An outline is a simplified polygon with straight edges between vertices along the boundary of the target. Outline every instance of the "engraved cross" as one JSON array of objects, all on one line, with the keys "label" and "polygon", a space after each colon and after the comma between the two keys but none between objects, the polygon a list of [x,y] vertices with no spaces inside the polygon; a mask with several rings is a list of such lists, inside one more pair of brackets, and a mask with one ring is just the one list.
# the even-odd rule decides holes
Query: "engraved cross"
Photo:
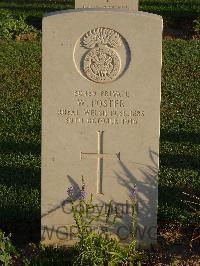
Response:
[{"label": "engraved cross", "polygon": [[103,172],[103,159],[116,159],[120,160],[120,152],[113,154],[104,153],[103,150],[103,135],[104,131],[97,131],[98,137],[98,144],[97,149],[98,147],[97,153],[88,153],[80,152],[80,159],[94,158],[97,159],[97,194],[103,194],[102,186]]}]

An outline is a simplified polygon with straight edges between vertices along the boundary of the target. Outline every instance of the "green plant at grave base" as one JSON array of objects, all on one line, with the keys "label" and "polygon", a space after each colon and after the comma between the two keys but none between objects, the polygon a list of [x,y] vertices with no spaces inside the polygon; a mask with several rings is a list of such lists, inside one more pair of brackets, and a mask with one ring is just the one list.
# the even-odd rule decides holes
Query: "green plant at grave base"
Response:
[{"label": "green plant at grave base", "polygon": [[196,34],[200,36],[200,17],[199,17],[193,21],[194,25],[193,29],[194,29],[195,34]]},{"label": "green plant at grave base", "polygon": [[[116,219],[116,215],[112,215],[112,202],[108,205],[109,207],[107,212],[103,213],[102,210],[96,216],[94,213],[90,213],[90,210],[94,209],[93,198],[92,194],[89,200],[86,199],[87,194],[85,190],[85,183],[82,177],[82,187],[78,195],[75,195],[74,188],[70,186],[67,191],[69,197],[68,199],[72,206],[72,210],[77,230],[77,234],[75,234],[79,240],[75,245],[75,249],[78,255],[76,259],[74,259],[73,264],[74,266],[83,265],[96,265],[100,266],[106,265],[110,266],[119,265],[119,264],[123,266],[128,265],[139,265],[140,261],[144,260],[144,254],[136,250],[136,241],[134,233],[132,233],[132,239],[130,244],[126,246],[121,246],[117,240],[112,238],[113,237],[109,238],[107,234],[102,234],[102,228],[100,225],[98,234],[90,229],[93,228],[93,222],[97,221],[100,219],[107,227],[103,226],[103,229],[108,232],[107,228],[115,224]],[[135,225],[136,205],[136,186],[131,190],[132,194],[132,225],[134,230]],[[76,204],[78,200],[78,205]]]},{"label": "green plant at grave base", "polygon": [[199,231],[200,213],[200,198],[195,195],[191,195],[185,192],[183,192],[184,200],[182,200],[185,205],[191,209],[191,212],[193,216],[194,226],[194,227],[190,241],[190,247],[192,250],[193,244],[197,241],[199,241],[200,237]]},{"label": "green plant at grave base", "polygon": [[17,257],[18,255],[16,248],[15,248],[10,239],[10,234],[9,236],[5,236],[5,235],[0,229],[0,263],[1,261],[0,266],[1,264],[5,266],[12,265],[13,261],[13,256]]},{"label": "green plant at grave base", "polygon": [[36,37],[37,35],[37,31],[33,26],[29,26],[25,21],[25,17],[24,16],[20,16],[17,18],[15,18],[9,10],[2,9],[1,11],[0,9],[0,37],[3,39],[18,39],[16,40],[25,39],[32,39]]}]

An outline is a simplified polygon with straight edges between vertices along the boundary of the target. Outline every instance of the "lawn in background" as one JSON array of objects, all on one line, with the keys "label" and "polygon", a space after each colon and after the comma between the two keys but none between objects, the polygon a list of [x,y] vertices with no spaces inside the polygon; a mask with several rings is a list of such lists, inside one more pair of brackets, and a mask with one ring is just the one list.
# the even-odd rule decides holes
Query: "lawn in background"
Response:
[{"label": "lawn in background", "polygon": [[13,41],[1,43],[0,54],[0,67],[1,71],[0,84],[0,174],[0,227],[8,233],[12,232],[14,236],[22,242],[25,240],[34,241],[39,238],[40,222],[40,148],[41,121],[40,117],[41,103],[40,99],[41,87],[41,55],[40,42],[18,42]]},{"label": "lawn in background", "polygon": [[[8,233],[12,233],[14,238],[19,244],[29,242],[36,242],[40,240],[40,181],[41,119],[41,41],[18,42],[14,41],[6,42],[1,41],[0,46],[0,69],[2,69],[0,80],[0,180],[0,228]],[[183,203],[184,198],[183,191],[193,195],[198,195],[200,187],[200,123],[199,119],[200,107],[199,103],[200,95],[200,76],[199,57],[200,44],[199,40],[188,41],[179,40],[175,41],[163,41],[163,48],[162,93],[161,116],[160,168],[159,181],[159,223],[164,225],[177,222],[188,227],[196,222],[189,207]]]},{"label": "lawn in background", "polygon": [[[184,21],[188,19],[192,21],[200,15],[200,5],[199,0],[139,0],[139,10],[152,13],[158,14],[163,16],[166,23],[170,26],[183,26],[179,24],[185,23]],[[74,9],[74,0],[57,0],[53,1],[49,0],[38,0],[34,1],[26,0],[14,0],[16,1],[8,0],[2,0],[0,3],[0,9],[7,9],[13,12],[14,15],[23,15],[27,17],[27,21],[38,28],[41,28],[41,22],[43,14],[47,12],[51,12],[66,9]]]}]

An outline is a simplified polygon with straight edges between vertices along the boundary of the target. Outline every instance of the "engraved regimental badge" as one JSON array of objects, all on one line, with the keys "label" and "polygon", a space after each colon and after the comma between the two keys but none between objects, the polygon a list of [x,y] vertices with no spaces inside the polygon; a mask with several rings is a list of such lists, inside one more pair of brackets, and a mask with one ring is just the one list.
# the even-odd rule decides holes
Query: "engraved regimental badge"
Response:
[{"label": "engraved regimental badge", "polygon": [[89,80],[98,83],[104,83],[113,81],[119,77],[125,69],[127,65],[127,54],[128,46],[123,38],[119,33],[112,29],[103,27],[99,27],[89,31],[82,36],[78,42],[75,47],[74,59],[76,67],[80,74]]},{"label": "engraved regimental badge", "polygon": [[105,82],[114,80],[117,76],[120,70],[121,66],[121,61],[119,56],[116,50],[122,43],[121,38],[119,34],[113,30],[106,28],[101,28],[101,27],[92,30],[86,33],[83,37],[81,41],[82,46],[90,50],[86,54],[83,60],[83,69],[86,76],[91,80],[95,82]]}]

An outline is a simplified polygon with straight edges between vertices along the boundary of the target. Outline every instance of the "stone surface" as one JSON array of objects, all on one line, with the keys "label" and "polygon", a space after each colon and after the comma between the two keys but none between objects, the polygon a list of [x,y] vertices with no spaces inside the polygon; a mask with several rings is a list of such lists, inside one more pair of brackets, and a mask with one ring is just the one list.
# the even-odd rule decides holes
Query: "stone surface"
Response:
[{"label": "stone surface", "polygon": [[132,10],[137,11],[138,9],[138,0],[76,0],[75,3],[75,8],[116,8]]},{"label": "stone surface", "polygon": [[130,238],[131,202],[130,195],[135,183],[137,187],[137,238],[140,244],[156,244],[157,208],[157,198],[158,190],[157,179],[159,163],[159,151],[161,60],[162,20],[160,16],[139,12],[132,12],[104,10],[98,11],[88,10],[53,13],[43,19],[43,71],[42,114],[42,240],[46,243],[71,244],[74,240],[72,233],[74,223],[69,203],[67,199],[67,187],[73,186],[76,192],[80,190],[81,184],[81,176],[83,175],[88,196],[93,193],[97,214],[100,208],[107,210],[110,201],[112,200],[113,209],[118,213],[117,226],[113,231],[121,242],[128,242]]}]

